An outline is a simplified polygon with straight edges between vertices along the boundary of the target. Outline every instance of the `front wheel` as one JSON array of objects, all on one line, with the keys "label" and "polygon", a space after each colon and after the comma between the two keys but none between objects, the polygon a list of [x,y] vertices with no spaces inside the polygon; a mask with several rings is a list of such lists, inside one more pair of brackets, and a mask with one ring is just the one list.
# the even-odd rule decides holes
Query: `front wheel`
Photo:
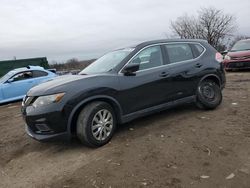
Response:
[{"label": "front wheel", "polygon": [[218,84],[211,80],[203,80],[199,85],[197,89],[197,93],[196,104],[199,108],[206,109],[215,109],[221,103],[222,99],[222,92]]},{"label": "front wheel", "polygon": [[89,104],[85,107],[83,109],[80,113],[78,117],[77,124],[77,136],[80,140],[83,143],[89,146],[94,147],[99,147],[109,142],[113,135],[116,128],[116,118],[114,112],[112,108],[108,103],[102,102],[94,102]]}]

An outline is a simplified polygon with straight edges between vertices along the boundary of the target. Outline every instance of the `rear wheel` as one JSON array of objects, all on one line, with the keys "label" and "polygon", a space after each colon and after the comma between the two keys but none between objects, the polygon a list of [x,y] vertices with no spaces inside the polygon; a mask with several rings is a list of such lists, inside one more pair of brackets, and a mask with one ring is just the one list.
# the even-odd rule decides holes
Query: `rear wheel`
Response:
[{"label": "rear wheel", "polygon": [[80,112],[80,113],[78,117],[77,124],[77,136],[80,140],[83,143],[89,146],[94,147],[99,147],[109,142],[113,135],[116,128],[116,118],[114,112],[112,108],[108,103],[102,102],[94,102],[89,104]]},{"label": "rear wheel", "polygon": [[196,104],[198,108],[205,109],[215,109],[221,103],[222,99],[222,93],[220,88],[218,84],[211,80],[203,80],[199,85],[197,89],[197,95]]}]

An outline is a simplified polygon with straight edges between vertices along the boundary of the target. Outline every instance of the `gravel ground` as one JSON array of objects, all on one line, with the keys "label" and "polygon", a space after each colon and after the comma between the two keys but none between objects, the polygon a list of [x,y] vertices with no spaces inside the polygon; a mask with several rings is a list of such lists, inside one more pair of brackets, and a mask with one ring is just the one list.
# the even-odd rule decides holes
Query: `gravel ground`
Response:
[{"label": "gravel ground", "polygon": [[44,143],[40,143],[30,138],[25,134],[23,121],[20,112],[20,102],[0,106],[0,187],[62,187],[134,187],[209,187],[250,188],[250,72],[233,72],[227,74],[227,84],[223,94],[223,103],[214,111],[203,111],[198,109],[193,105],[183,106],[133,121],[121,126],[110,143],[98,149],[91,149],[81,145],[76,139],[67,144],[61,141]]}]

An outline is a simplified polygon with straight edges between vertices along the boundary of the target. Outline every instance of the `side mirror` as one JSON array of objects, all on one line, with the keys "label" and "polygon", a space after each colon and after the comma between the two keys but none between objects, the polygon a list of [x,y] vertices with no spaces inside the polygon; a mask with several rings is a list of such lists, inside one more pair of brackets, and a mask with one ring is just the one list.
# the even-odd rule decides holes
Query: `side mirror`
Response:
[{"label": "side mirror", "polygon": [[11,83],[14,82],[14,78],[9,78],[11,79],[7,80],[7,83]]},{"label": "side mirror", "polygon": [[128,65],[123,69],[122,73],[126,76],[134,76],[137,74],[135,72],[139,70],[140,64],[135,64],[137,63],[133,64],[133,63]]}]

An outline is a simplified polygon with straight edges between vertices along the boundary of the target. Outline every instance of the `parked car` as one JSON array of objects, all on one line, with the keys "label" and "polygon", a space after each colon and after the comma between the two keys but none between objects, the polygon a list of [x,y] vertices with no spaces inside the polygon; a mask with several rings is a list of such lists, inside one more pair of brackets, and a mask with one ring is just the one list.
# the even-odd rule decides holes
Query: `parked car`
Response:
[{"label": "parked car", "polygon": [[29,66],[27,67],[26,67],[15,69],[7,73],[7,74],[0,78],[0,104],[3,103],[22,99],[25,95],[29,89],[38,84],[49,80],[55,77],[57,75],[39,66]]},{"label": "parked car", "polygon": [[160,40],[142,43],[134,47],[116,50],[106,54],[91,64],[77,75],[59,77],[55,79],[32,88],[24,99],[22,107],[23,116],[27,124],[26,129],[28,135],[40,141],[62,136],[69,138],[75,134],[85,144],[89,146],[96,147],[104,145],[111,139],[118,124],[124,123],[140,117],[185,103],[195,102],[200,107],[206,109],[214,109],[222,102],[222,90],[225,84],[225,75],[222,63],[222,56],[204,40]]},{"label": "parked car", "polygon": [[244,39],[246,40],[241,40],[235,43],[235,44],[229,52],[225,55],[223,63],[224,63],[225,69],[229,71],[231,70],[235,70],[250,69],[250,39]]}]

